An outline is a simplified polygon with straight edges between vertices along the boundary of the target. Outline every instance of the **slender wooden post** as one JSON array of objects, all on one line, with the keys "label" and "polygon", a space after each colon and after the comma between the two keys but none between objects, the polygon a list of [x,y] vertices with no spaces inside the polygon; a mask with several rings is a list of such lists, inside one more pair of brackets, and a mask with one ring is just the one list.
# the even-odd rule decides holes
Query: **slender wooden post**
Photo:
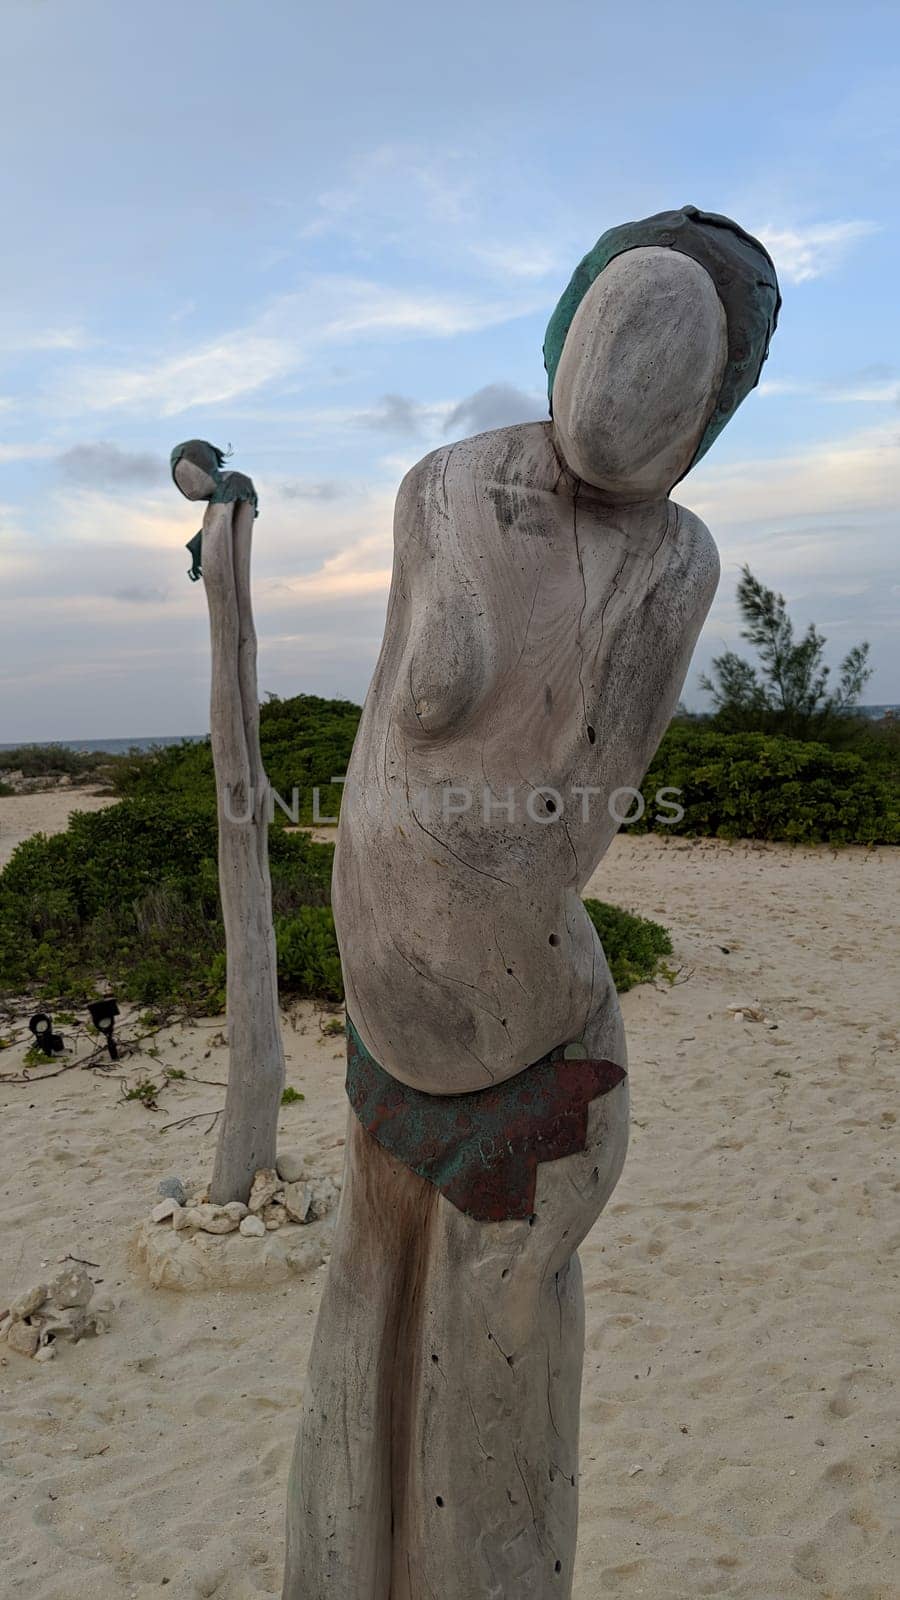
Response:
[{"label": "slender wooden post", "polygon": [[583,1297],[577,1248],[610,1196],[624,1162],[629,1114],[625,1043],[614,983],[579,894],[610,843],[673,710],[718,579],[718,557],[707,529],[668,495],[756,380],[777,311],[777,280],[764,250],[727,220],[684,208],[607,234],[580,266],[547,331],[554,421],[499,430],[432,453],[407,475],[396,502],[394,575],[384,641],[347,776],[335,864],[334,905],[348,1000],[349,1135],[335,1249],[317,1328],[289,1488],[284,1600],[564,1600],[572,1589],[577,1530],[579,1401],[583,1359]]},{"label": "slender wooden post", "polygon": [[247,1199],[255,1171],[275,1166],[277,1126],[285,1070],[278,1001],[276,956],[267,845],[269,788],[260,753],[255,631],[252,614],[250,572],[255,495],[251,481],[236,473],[221,473],[221,454],[202,441],[191,441],[172,452],[175,483],[188,498],[209,500],[201,531],[199,558],[209,609],[211,648],[211,742],[216,778],[219,838],[219,878],[227,951],[227,1002],[230,1060],[228,1086],[209,1195],[214,1204]]}]

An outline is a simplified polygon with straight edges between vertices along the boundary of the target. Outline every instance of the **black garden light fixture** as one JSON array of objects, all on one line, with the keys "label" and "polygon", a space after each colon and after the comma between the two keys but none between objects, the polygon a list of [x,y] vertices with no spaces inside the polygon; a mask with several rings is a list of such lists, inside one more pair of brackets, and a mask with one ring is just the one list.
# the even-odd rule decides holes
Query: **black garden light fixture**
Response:
[{"label": "black garden light fixture", "polygon": [[37,1013],[30,1018],[28,1026],[34,1037],[35,1047],[49,1058],[63,1051],[64,1047],[63,1037],[59,1034],[53,1032],[52,1017],[45,1013]]},{"label": "black garden light fixture", "polygon": [[105,1038],[108,1053],[111,1059],[119,1060],[119,1053],[113,1034],[115,1019],[119,1014],[119,1006],[114,996],[88,1003],[88,1010],[94,1025]]}]

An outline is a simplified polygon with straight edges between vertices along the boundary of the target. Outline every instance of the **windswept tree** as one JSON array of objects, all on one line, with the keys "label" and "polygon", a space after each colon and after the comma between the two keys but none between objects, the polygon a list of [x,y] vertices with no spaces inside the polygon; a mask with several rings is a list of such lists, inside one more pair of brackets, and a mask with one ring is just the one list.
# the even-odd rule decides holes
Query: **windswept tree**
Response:
[{"label": "windswept tree", "polygon": [[798,639],[783,596],[764,586],[744,564],[736,592],[743,625],[740,636],[756,648],[760,663],[757,667],[730,649],[712,660],[712,676],[701,676],[701,688],[712,696],[719,725],[726,730],[769,729],[796,735],[814,732],[835,718],[853,710],[873,669],[868,665],[869,643],[855,644],[839,665],[837,683],[833,683],[824,656],[827,641],[812,622]]}]

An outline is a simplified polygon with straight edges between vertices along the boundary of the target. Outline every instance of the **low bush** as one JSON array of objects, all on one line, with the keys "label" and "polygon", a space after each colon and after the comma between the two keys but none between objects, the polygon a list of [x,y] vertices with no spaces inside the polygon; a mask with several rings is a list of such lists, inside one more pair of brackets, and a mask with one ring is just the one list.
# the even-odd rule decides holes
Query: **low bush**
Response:
[{"label": "low bush", "polygon": [[[161,801],[127,800],[98,813],[74,815],[67,832],[50,837],[38,835],[21,844],[0,876],[0,991],[46,994],[58,1002],[78,1003],[104,980],[123,998],[150,1007],[181,1005],[212,1013],[224,1008],[226,968],[216,862],[217,832],[214,810],[169,797]],[[274,830],[269,837],[279,981],[284,996],[314,996],[333,1003],[343,1000],[341,967],[329,899],[333,846],[314,843],[306,834]],[[659,958],[671,949],[665,929],[593,900],[587,906],[599,930],[618,986],[624,989],[651,976]]]},{"label": "low bush", "polygon": [[672,954],[672,943],[668,930],[655,922],[594,899],[586,899],[584,903],[590,918],[600,938],[618,992],[623,993],[640,983],[649,981],[662,969],[664,957]]},{"label": "low bush", "polygon": [[[340,804],[340,786],[330,784],[331,777],[342,777],[346,772],[362,709],[351,702],[300,695],[284,700],[273,697],[260,707],[260,742],[264,767],[271,784],[291,814],[290,819],[309,825],[313,820],[313,787],[320,788],[320,816],[337,817]],[[157,798],[163,795],[214,805],[215,779],[209,739],[188,742],[116,759],[111,780],[116,793],[129,798]],[[276,805],[275,823],[289,820],[284,811]]]},{"label": "low bush", "polygon": [[[698,722],[673,723],[665,735],[641,786],[648,807],[632,831],[656,829],[660,832],[811,843],[875,845],[900,843],[900,798],[888,758],[881,754],[877,763],[851,751],[834,749],[819,743],[759,733],[720,733]],[[661,821],[652,796],[665,787],[677,789],[684,816],[679,822]]]},{"label": "low bush", "polygon": [[[7,993],[27,990],[73,999],[92,993],[100,979],[108,980],[124,998],[148,1005],[180,1003],[203,1009],[219,1009],[224,993],[224,936],[218,892],[216,819],[213,809],[170,799],[125,801],[102,812],[74,815],[66,832],[49,838],[40,834],[21,844],[0,876],[0,989]],[[280,918],[288,923],[298,911],[327,911],[333,850],[302,835],[277,831],[271,837],[272,896]],[[321,948],[318,952],[323,984],[334,983]]]},{"label": "low bush", "polygon": [[344,994],[340,961],[332,912],[328,906],[301,906],[292,915],[276,918],[276,927],[279,981],[283,988],[294,993],[340,1002]]},{"label": "low bush", "polygon": [[105,765],[109,758],[96,752],[78,751],[64,745],[55,743],[44,745],[28,745],[10,749],[0,749],[0,770],[10,772],[21,772],[24,778],[51,778],[65,776],[74,778],[95,773],[99,767]]}]

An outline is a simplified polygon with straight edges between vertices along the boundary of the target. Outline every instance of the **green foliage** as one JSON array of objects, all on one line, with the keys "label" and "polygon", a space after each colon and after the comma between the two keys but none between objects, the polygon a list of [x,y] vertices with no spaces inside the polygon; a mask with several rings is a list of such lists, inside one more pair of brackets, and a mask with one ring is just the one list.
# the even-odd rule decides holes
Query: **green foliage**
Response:
[{"label": "green foliage", "polygon": [[154,1110],[158,1108],[157,1103],[158,1087],[149,1079],[143,1079],[133,1086],[122,1092],[122,1098],[126,1101],[136,1101],[142,1103],[147,1110]]},{"label": "green foliage", "polygon": [[[147,799],[125,801],[102,812],[74,815],[66,832],[49,838],[40,834],[21,844],[0,876],[0,971],[4,990],[37,992],[81,1002],[103,976],[123,998],[156,1007],[172,1003],[217,1010],[224,1004],[224,936],[218,895],[216,819],[211,806],[193,806],[182,797],[166,796],[154,803]],[[333,847],[314,844],[305,834],[274,831],[271,840],[273,899],[280,919],[288,923],[298,911],[327,911]],[[315,984],[317,969],[328,953],[320,930],[307,967]],[[335,976],[325,965],[326,996],[332,998]],[[287,989],[292,988],[290,974],[282,974]]]},{"label": "green foliage", "polygon": [[281,1099],[282,1106],[286,1106],[304,1101],[306,1096],[289,1085],[283,1091]]},{"label": "green foliage", "polygon": [[[331,785],[331,778],[345,775],[361,712],[352,702],[301,695],[284,700],[272,696],[260,710],[260,741],[264,768],[274,789],[290,812],[290,817],[276,804],[275,822],[297,821],[309,825],[313,820],[313,787],[320,787],[320,816],[337,817],[340,804],[340,787]],[[215,779],[209,740],[179,744],[117,759],[112,779],[116,792],[123,796],[155,798],[165,794],[215,806]]]},{"label": "green foliage", "polygon": [[[66,832],[49,838],[39,834],[19,846],[0,876],[0,988],[7,993],[27,992],[81,1005],[105,979],[123,998],[151,1008],[154,1017],[172,1005],[211,1013],[225,1009],[226,962],[219,897],[214,779],[208,744],[187,743],[113,762],[124,800],[102,812],[74,815]],[[831,843],[900,843],[900,728],[842,716],[821,723],[828,745],[757,732],[726,733],[694,718],[675,722],[666,734],[642,785],[648,809],[634,830]],[[309,995],[340,1004],[344,992],[330,903],[332,846],[313,843],[307,835],[275,827],[269,842],[280,985],[284,995]],[[310,815],[312,786],[346,770],[360,712],[352,703],[301,696],[262,707],[262,749],[273,782],[287,799],[295,786],[301,790],[301,815]],[[623,990],[653,974],[670,948],[664,929],[588,901],[618,986]],[[681,790],[683,821],[667,827],[653,796],[664,787]],[[336,815],[340,792],[323,787],[322,810]]]},{"label": "green foliage", "polygon": [[0,798],[14,796],[16,792],[11,786],[1,781],[0,782]]},{"label": "green foliage", "polygon": [[[38,835],[20,845],[0,877],[0,970],[6,992],[44,993],[80,1005],[103,978],[124,998],[152,1008],[148,1022],[169,1004],[210,1012],[225,1008],[226,959],[217,885],[215,816],[211,807],[191,805],[184,797],[168,794],[157,800],[126,800],[101,812],[74,815],[67,832],[51,837]],[[344,998],[341,969],[329,897],[333,847],[314,843],[305,834],[273,830],[270,844],[279,980],[283,995],[312,996],[337,1004]],[[635,940],[636,920],[607,908],[604,942],[620,982],[626,987],[650,969]]]},{"label": "green foliage", "polygon": [[586,899],[584,903],[589,916],[601,940],[614,982],[620,994],[640,983],[650,981],[661,968],[662,958],[672,953],[671,939],[667,930],[655,922],[593,899]]},{"label": "green foliage", "polygon": [[[648,803],[643,819],[631,830],[738,838],[780,840],[797,843],[864,844],[900,844],[900,797],[888,760],[877,765],[850,751],[835,750],[823,744],[758,733],[725,734],[696,722],[673,724],[665,735],[641,786]],[[652,797],[663,787],[676,788],[685,813],[682,821],[667,824]]]},{"label": "green foliage", "polygon": [[756,648],[760,662],[760,670],[730,650],[712,660],[713,678],[702,676],[701,687],[712,696],[716,709],[716,725],[726,731],[778,731],[789,735],[815,737],[818,729],[840,717],[857,704],[864,685],[873,674],[868,664],[869,645],[865,642],[852,647],[840,665],[837,689],[829,688],[830,668],[824,664],[825,639],[811,622],[798,640],[783,596],[764,587],[745,564],[737,588],[738,605],[744,625],[741,636]]},{"label": "green foliage", "polygon": [[53,778],[67,775],[74,778],[96,773],[99,767],[104,766],[110,758],[96,752],[77,751],[60,744],[30,745],[0,751],[0,769],[12,772],[21,772],[24,778]]},{"label": "green foliage", "polygon": [[343,1000],[343,982],[332,913],[329,907],[301,906],[290,916],[276,918],[275,924],[279,977],[284,986],[299,995],[316,996],[336,1002]]}]

